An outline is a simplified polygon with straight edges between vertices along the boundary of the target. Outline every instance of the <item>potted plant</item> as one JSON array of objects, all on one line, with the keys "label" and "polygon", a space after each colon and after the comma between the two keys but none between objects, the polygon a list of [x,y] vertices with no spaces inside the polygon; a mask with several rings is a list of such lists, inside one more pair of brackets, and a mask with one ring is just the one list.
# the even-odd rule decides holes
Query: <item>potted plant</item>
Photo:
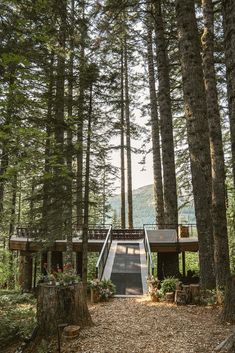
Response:
[{"label": "potted plant", "polygon": [[105,301],[114,296],[116,289],[114,285],[111,281],[112,280],[103,280],[95,279],[89,282],[89,287],[91,291],[91,301],[92,303],[96,303],[103,300],[104,301]]},{"label": "potted plant", "polygon": [[161,295],[160,288],[160,282],[157,278],[153,276],[149,276],[147,280],[148,286],[148,292],[151,298],[151,300],[155,302],[160,300]]},{"label": "potted plant", "polygon": [[176,285],[178,281],[178,279],[174,277],[166,277],[161,283],[161,289],[162,293],[166,298],[166,296],[171,298],[173,297],[174,299],[174,294],[176,289]]}]

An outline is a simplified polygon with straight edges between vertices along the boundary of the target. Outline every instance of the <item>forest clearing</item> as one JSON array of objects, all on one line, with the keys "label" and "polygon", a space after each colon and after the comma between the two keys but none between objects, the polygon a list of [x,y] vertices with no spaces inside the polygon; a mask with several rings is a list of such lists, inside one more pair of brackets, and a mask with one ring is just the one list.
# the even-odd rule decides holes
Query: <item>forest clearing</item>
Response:
[{"label": "forest clearing", "polygon": [[235,352],[235,54],[235,0],[0,0],[0,307],[0,350],[12,353],[63,353],[117,353],[186,353]]},{"label": "forest clearing", "polygon": [[[89,305],[90,310],[94,326],[84,329],[80,332],[79,337],[69,341],[62,340],[61,353],[213,353],[215,348],[228,336],[234,331],[234,325],[219,323],[219,313],[221,308],[213,306],[177,306],[173,304],[159,303],[152,303],[148,297],[141,298],[115,298],[108,302]],[[58,344],[56,336],[51,342],[49,350],[52,353],[57,353]],[[35,346],[25,351],[27,353],[37,353]],[[12,349],[8,349],[3,353],[15,353],[15,347]]]}]

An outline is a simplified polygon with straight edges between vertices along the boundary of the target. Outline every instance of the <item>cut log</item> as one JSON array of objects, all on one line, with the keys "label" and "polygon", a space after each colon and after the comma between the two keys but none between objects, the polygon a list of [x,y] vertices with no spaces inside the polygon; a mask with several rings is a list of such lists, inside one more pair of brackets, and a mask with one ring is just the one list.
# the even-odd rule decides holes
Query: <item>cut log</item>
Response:
[{"label": "cut log", "polygon": [[91,318],[84,295],[83,287],[81,283],[77,284],[64,286],[57,286],[45,284],[40,284],[38,289],[37,308],[37,319],[39,327],[39,335],[46,337],[56,334],[58,325],[66,323],[69,325],[90,326],[92,323]]},{"label": "cut log", "polygon": [[235,333],[234,333],[228,337],[215,348],[215,352],[225,351],[229,353],[234,353],[235,351]]},{"label": "cut log", "polygon": [[165,296],[167,302],[169,303],[173,303],[174,301],[174,292],[167,292]]},{"label": "cut log", "polygon": [[196,284],[190,284],[190,288],[192,303],[195,304],[199,304],[200,302],[200,285]]},{"label": "cut log", "polygon": [[66,326],[63,331],[63,338],[67,340],[70,340],[78,337],[80,330],[80,326],[70,325],[71,326]]},{"label": "cut log", "polygon": [[221,318],[223,322],[231,322],[231,323],[235,322],[235,275],[231,275],[233,276],[229,276],[229,277],[227,280],[225,292],[224,306]]},{"label": "cut log", "polygon": [[179,280],[176,284],[176,290],[182,290],[183,286],[183,283],[180,281]]},{"label": "cut log", "polygon": [[100,301],[100,295],[98,291],[92,288],[91,289],[91,302],[92,304],[97,303]]},{"label": "cut log", "polygon": [[182,290],[185,292],[186,296],[186,302],[187,304],[191,303],[191,293],[190,286],[188,285],[182,285]]},{"label": "cut log", "polygon": [[176,290],[175,293],[175,303],[178,305],[186,305],[186,293],[184,291],[180,290]]}]

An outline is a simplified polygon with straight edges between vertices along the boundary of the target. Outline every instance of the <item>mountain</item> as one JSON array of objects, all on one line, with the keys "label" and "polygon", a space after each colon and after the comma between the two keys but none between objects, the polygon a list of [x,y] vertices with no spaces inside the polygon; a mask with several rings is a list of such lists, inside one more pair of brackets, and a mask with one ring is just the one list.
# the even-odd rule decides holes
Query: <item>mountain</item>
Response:
[{"label": "mountain", "polygon": [[[141,187],[133,191],[133,209],[134,227],[143,227],[143,224],[152,224],[156,223],[155,217],[154,200],[154,189],[153,184]],[[179,215],[179,223],[184,222],[195,223],[195,215],[194,208],[192,203],[187,204],[186,206],[182,206],[183,200],[179,199],[179,204],[180,208]],[[110,217],[120,220],[120,208],[121,198],[120,194],[112,197],[109,201],[111,208]]]}]

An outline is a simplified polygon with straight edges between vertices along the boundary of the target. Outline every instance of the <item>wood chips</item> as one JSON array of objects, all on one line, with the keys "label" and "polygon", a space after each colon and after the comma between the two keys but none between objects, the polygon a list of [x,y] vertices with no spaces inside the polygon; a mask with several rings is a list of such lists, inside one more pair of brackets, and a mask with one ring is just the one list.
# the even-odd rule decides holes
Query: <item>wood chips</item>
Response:
[{"label": "wood chips", "polygon": [[[176,306],[175,304],[157,303],[152,303],[148,297],[142,297],[138,298],[116,298],[109,302],[105,303],[101,303],[90,306],[90,310],[94,325],[93,327],[84,329],[80,332],[79,337],[70,342],[64,342],[62,346],[62,353],[172,353],[212,353],[218,344],[222,341],[234,330],[234,326],[229,324],[223,325],[219,323],[219,308],[210,306],[206,307],[192,306]],[[52,350],[56,353],[56,342],[54,342]]]}]

